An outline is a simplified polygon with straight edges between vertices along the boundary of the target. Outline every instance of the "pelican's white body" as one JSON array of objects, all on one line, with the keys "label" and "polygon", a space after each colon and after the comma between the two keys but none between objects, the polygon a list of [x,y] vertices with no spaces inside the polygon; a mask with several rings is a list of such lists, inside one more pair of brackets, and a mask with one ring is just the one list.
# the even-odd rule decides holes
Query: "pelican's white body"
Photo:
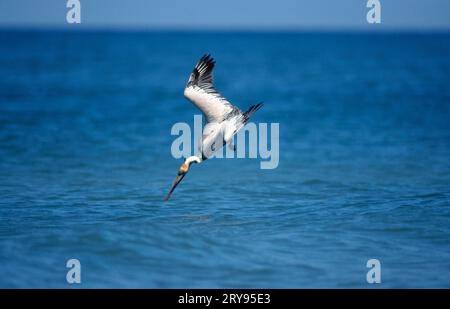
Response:
[{"label": "pelican's white body", "polygon": [[204,127],[201,141],[199,144],[199,151],[201,154],[203,159],[211,157],[215,152],[219,150],[224,146],[228,144],[232,147],[232,141],[233,137],[236,133],[244,124],[239,122],[241,117],[238,115],[223,121],[219,123],[216,122],[212,123],[207,123]]}]

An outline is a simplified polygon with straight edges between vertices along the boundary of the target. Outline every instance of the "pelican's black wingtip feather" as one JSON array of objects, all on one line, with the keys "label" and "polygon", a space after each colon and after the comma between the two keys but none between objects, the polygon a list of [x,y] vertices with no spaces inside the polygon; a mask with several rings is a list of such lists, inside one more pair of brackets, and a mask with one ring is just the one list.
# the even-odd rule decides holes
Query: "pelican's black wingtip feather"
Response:
[{"label": "pelican's black wingtip feather", "polygon": [[214,93],[216,92],[212,84],[213,80],[212,72],[214,68],[215,64],[215,60],[211,56],[210,54],[204,54],[200,59],[193,70],[191,74],[190,78],[188,82],[188,86],[193,85],[199,86],[208,92]]},{"label": "pelican's black wingtip feather", "polygon": [[263,102],[261,102],[251,106],[250,107],[247,111],[243,113],[243,119],[244,123],[247,123],[251,116],[263,106]]},{"label": "pelican's black wingtip feather", "polygon": [[202,70],[207,71],[212,71],[216,62],[215,61],[208,52],[207,54],[205,54],[201,57],[196,66],[196,69],[200,72],[202,72]]}]

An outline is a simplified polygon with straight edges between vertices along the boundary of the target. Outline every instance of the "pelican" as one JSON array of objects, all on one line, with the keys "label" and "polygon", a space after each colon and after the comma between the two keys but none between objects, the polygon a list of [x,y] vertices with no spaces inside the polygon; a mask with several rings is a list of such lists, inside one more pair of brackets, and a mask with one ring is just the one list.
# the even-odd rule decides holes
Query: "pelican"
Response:
[{"label": "pelican", "polygon": [[200,163],[206,160],[215,152],[228,144],[232,150],[236,150],[232,143],[233,136],[248,122],[250,118],[262,105],[262,103],[252,105],[246,112],[242,112],[239,108],[233,105],[218,92],[213,84],[213,70],[215,65],[215,61],[209,54],[205,54],[198,62],[190,75],[186,86],[184,90],[184,96],[189,100],[202,112],[206,119],[206,123],[203,129],[202,138],[199,144],[199,154],[186,158],[179,168],[177,175],[164,201],[167,201],[175,189],[188,172],[193,163]]}]

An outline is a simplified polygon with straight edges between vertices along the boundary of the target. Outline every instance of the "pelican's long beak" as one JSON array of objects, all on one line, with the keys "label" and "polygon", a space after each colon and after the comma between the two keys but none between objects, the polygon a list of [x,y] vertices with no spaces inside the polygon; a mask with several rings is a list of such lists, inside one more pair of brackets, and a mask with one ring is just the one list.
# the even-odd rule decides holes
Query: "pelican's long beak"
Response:
[{"label": "pelican's long beak", "polygon": [[182,173],[184,174],[178,174],[175,179],[168,193],[165,198],[165,201],[167,201],[170,197],[172,193],[187,173]]}]

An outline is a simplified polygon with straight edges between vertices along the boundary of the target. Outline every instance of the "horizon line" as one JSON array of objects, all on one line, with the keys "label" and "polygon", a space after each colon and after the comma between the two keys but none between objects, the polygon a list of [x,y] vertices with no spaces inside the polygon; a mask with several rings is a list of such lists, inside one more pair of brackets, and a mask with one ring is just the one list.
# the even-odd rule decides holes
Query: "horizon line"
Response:
[{"label": "horizon line", "polygon": [[387,27],[380,25],[370,25],[363,27],[353,27],[347,26],[332,27],[326,26],[322,27],[318,26],[304,27],[247,27],[243,26],[223,27],[181,26],[115,26],[107,25],[85,26],[78,24],[60,26],[48,25],[14,25],[0,24],[0,31],[44,31],[49,32],[53,31],[58,32],[196,32],[200,33],[215,32],[238,32],[283,33],[289,32],[294,33],[319,32],[336,33],[450,33],[450,28],[444,27],[431,27],[423,28],[401,27]]}]

